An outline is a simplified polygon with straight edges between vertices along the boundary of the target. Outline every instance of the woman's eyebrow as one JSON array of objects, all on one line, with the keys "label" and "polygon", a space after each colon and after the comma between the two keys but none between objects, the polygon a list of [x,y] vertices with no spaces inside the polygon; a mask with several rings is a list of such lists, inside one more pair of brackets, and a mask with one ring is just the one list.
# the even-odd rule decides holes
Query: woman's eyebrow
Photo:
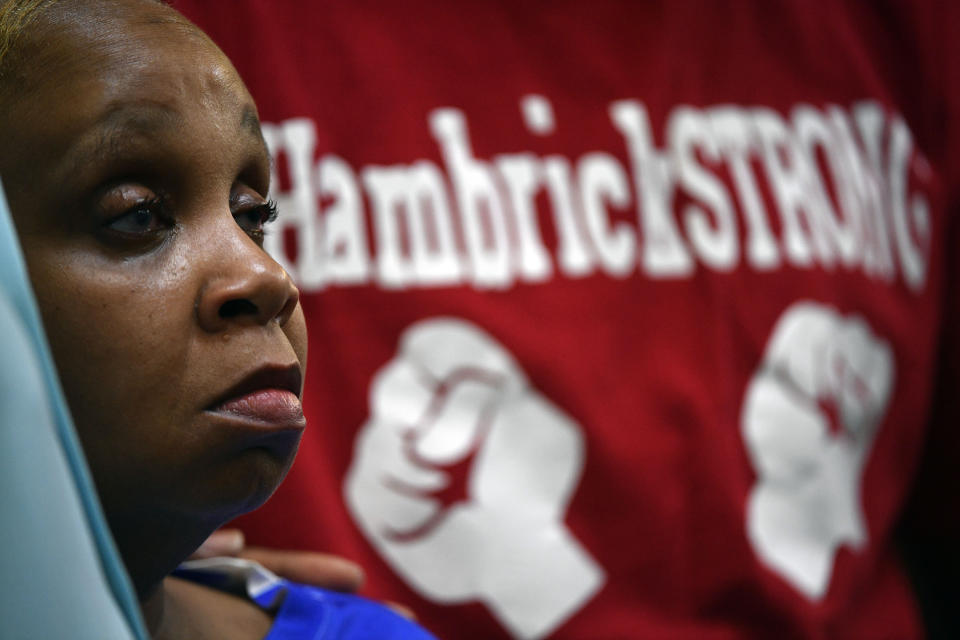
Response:
[{"label": "woman's eyebrow", "polygon": [[246,130],[255,135],[258,139],[262,139],[262,134],[260,122],[255,108],[251,105],[247,105],[242,109],[240,125],[242,129]]},{"label": "woman's eyebrow", "polygon": [[272,164],[272,157],[265,139],[263,135],[261,125],[255,107],[248,104],[242,110],[240,123],[241,129],[249,132],[256,138],[258,145],[262,147],[267,158],[268,162]]},{"label": "woman's eyebrow", "polygon": [[[253,105],[247,104],[242,110],[240,123],[241,129],[250,133],[256,138],[258,146],[262,151],[262,155],[265,160],[270,171],[272,172],[274,165],[274,159],[264,137],[257,112]],[[266,185],[269,186],[269,178]]]},{"label": "woman's eyebrow", "polygon": [[122,103],[112,106],[99,118],[83,141],[72,150],[70,155],[75,156],[71,164],[73,171],[82,171],[90,162],[105,162],[121,157],[124,153],[124,149],[129,148],[131,140],[157,140],[182,126],[183,116],[174,109],[161,103],[139,101],[135,103]]},{"label": "woman's eyebrow", "polygon": [[[62,167],[67,173],[62,178],[84,174],[94,165],[108,164],[118,160],[124,160],[146,145],[156,145],[166,137],[174,135],[184,125],[184,117],[178,110],[162,102],[153,101],[120,102],[108,108],[88,130],[78,143],[67,150]],[[239,121],[240,129],[248,134],[269,158],[256,110],[251,104],[242,108]]]}]

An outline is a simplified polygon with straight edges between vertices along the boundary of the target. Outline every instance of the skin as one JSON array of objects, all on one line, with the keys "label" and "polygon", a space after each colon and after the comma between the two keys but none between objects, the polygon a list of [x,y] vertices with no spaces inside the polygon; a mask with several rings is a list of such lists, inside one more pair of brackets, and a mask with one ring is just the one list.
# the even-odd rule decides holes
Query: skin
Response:
[{"label": "skin", "polygon": [[[306,330],[296,288],[282,268],[263,251],[261,234],[269,181],[269,161],[252,100],[231,64],[206,36],[169,8],[146,0],[84,0],[48,10],[32,27],[22,48],[31,70],[0,104],[0,169],[56,363],[109,523],[140,598],[146,621],[155,637],[262,637],[270,622],[238,600],[163,578],[224,521],[260,505],[276,489],[292,462],[303,425],[268,430],[209,410],[219,397],[249,373],[264,366],[306,367]],[[212,619],[244,619],[242,629],[206,628],[210,611],[231,612]]]}]

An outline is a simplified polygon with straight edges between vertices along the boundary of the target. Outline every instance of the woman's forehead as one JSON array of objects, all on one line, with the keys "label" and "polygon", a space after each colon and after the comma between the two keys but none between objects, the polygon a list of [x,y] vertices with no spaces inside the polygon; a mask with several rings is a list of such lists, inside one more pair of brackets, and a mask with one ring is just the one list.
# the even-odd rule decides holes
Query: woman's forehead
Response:
[{"label": "woman's forehead", "polygon": [[14,13],[19,13],[13,22],[25,31],[50,29],[56,31],[70,30],[76,32],[86,31],[91,36],[120,24],[153,23],[165,23],[189,26],[199,34],[203,33],[181,14],[176,11],[163,0],[12,0],[11,4],[15,7],[22,7],[26,10],[14,9]]},{"label": "woman's forehead", "polygon": [[45,9],[42,17],[33,21],[18,48],[24,59],[15,73],[0,76],[0,100],[6,101],[11,123],[19,115],[40,110],[53,115],[50,106],[69,104],[66,115],[100,117],[100,113],[125,102],[148,101],[171,105],[182,103],[184,98],[219,102],[219,106],[238,111],[252,100],[228,59],[205,34],[167,6],[153,0],[62,0]]},{"label": "woman's forehead", "polygon": [[[15,192],[19,173],[29,165],[31,176],[20,176],[22,182],[69,182],[75,173],[70,167],[97,164],[96,160],[142,153],[156,155],[173,149],[190,148],[189,141],[204,140],[204,147],[266,155],[253,102],[229,60],[202,32],[170,9],[146,0],[68,0],[69,11],[49,14],[33,33],[31,46],[43,45],[29,67],[31,78],[8,101],[7,109],[0,110],[0,131],[8,142],[0,152],[0,168]],[[117,13],[104,12],[111,6],[124,7]]]},{"label": "woman's forehead", "polygon": [[99,68],[112,61],[122,67],[144,66],[161,56],[186,50],[193,55],[205,56],[228,64],[226,58],[204,33],[169,7],[152,0],[62,0],[47,7],[25,26],[14,49],[21,49],[22,57],[20,75],[26,80],[40,81],[49,77]]}]

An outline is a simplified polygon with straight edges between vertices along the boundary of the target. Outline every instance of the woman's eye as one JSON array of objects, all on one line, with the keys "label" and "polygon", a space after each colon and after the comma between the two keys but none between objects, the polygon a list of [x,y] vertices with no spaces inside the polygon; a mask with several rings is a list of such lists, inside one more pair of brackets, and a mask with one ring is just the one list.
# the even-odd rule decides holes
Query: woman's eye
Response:
[{"label": "woman's eye", "polygon": [[133,239],[152,237],[171,228],[173,223],[165,213],[164,202],[157,197],[140,201],[121,214],[112,218],[103,225],[106,230],[118,236]]},{"label": "woman's eye", "polygon": [[278,212],[276,203],[271,200],[261,204],[240,210],[234,213],[234,217],[238,225],[253,238],[258,241],[262,241],[264,234],[265,226],[276,219]]}]

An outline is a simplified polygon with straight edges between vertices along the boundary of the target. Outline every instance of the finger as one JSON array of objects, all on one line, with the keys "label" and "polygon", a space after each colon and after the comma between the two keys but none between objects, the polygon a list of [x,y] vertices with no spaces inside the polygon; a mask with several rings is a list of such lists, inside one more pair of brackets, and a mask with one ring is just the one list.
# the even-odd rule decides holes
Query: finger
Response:
[{"label": "finger", "polygon": [[829,377],[827,372],[828,360],[825,356],[840,321],[836,313],[820,305],[803,304],[789,310],[780,321],[774,334],[768,343],[765,359],[769,367],[787,377],[796,388],[809,398],[815,398],[828,390]]},{"label": "finger", "polygon": [[387,478],[383,484],[391,491],[381,492],[382,498],[377,501],[374,519],[378,527],[385,527],[389,530],[399,534],[417,529],[425,524],[437,515],[441,508],[440,502],[433,498],[426,498],[414,492],[410,492],[402,482],[395,479]]},{"label": "finger", "polygon": [[422,321],[405,332],[401,348],[404,356],[427,371],[437,380],[444,380],[457,370],[465,369],[480,369],[502,377],[506,388],[517,388],[525,385],[525,377],[516,361],[496,340],[474,325],[451,318]]},{"label": "finger", "polygon": [[424,492],[441,490],[450,483],[447,473],[418,464],[408,455],[401,426],[382,422],[366,430],[360,437],[361,447],[374,461],[371,466],[377,467],[381,476],[395,478],[413,490]]},{"label": "finger", "polygon": [[238,529],[222,529],[216,531],[208,537],[194,553],[189,557],[192,559],[200,559],[218,556],[234,556],[241,552],[244,546],[245,541],[243,532]]},{"label": "finger", "polygon": [[439,411],[434,417],[433,421],[427,424],[416,444],[416,454],[436,464],[450,464],[463,458],[473,449],[481,428],[483,413],[499,392],[498,388],[483,380],[464,379],[459,381],[449,390]]},{"label": "finger", "polygon": [[377,373],[371,385],[371,407],[373,416],[387,422],[396,423],[404,429],[410,428],[420,422],[427,412],[433,396],[432,383],[409,362],[402,360],[394,360]]},{"label": "finger", "polygon": [[412,609],[404,605],[390,601],[384,601],[383,604],[397,614],[411,621],[416,621],[417,617]]},{"label": "finger", "polygon": [[272,572],[291,581],[338,591],[351,592],[358,590],[364,579],[364,573],[360,566],[339,556],[314,552],[273,550],[261,547],[246,547],[239,556],[259,563]]}]

